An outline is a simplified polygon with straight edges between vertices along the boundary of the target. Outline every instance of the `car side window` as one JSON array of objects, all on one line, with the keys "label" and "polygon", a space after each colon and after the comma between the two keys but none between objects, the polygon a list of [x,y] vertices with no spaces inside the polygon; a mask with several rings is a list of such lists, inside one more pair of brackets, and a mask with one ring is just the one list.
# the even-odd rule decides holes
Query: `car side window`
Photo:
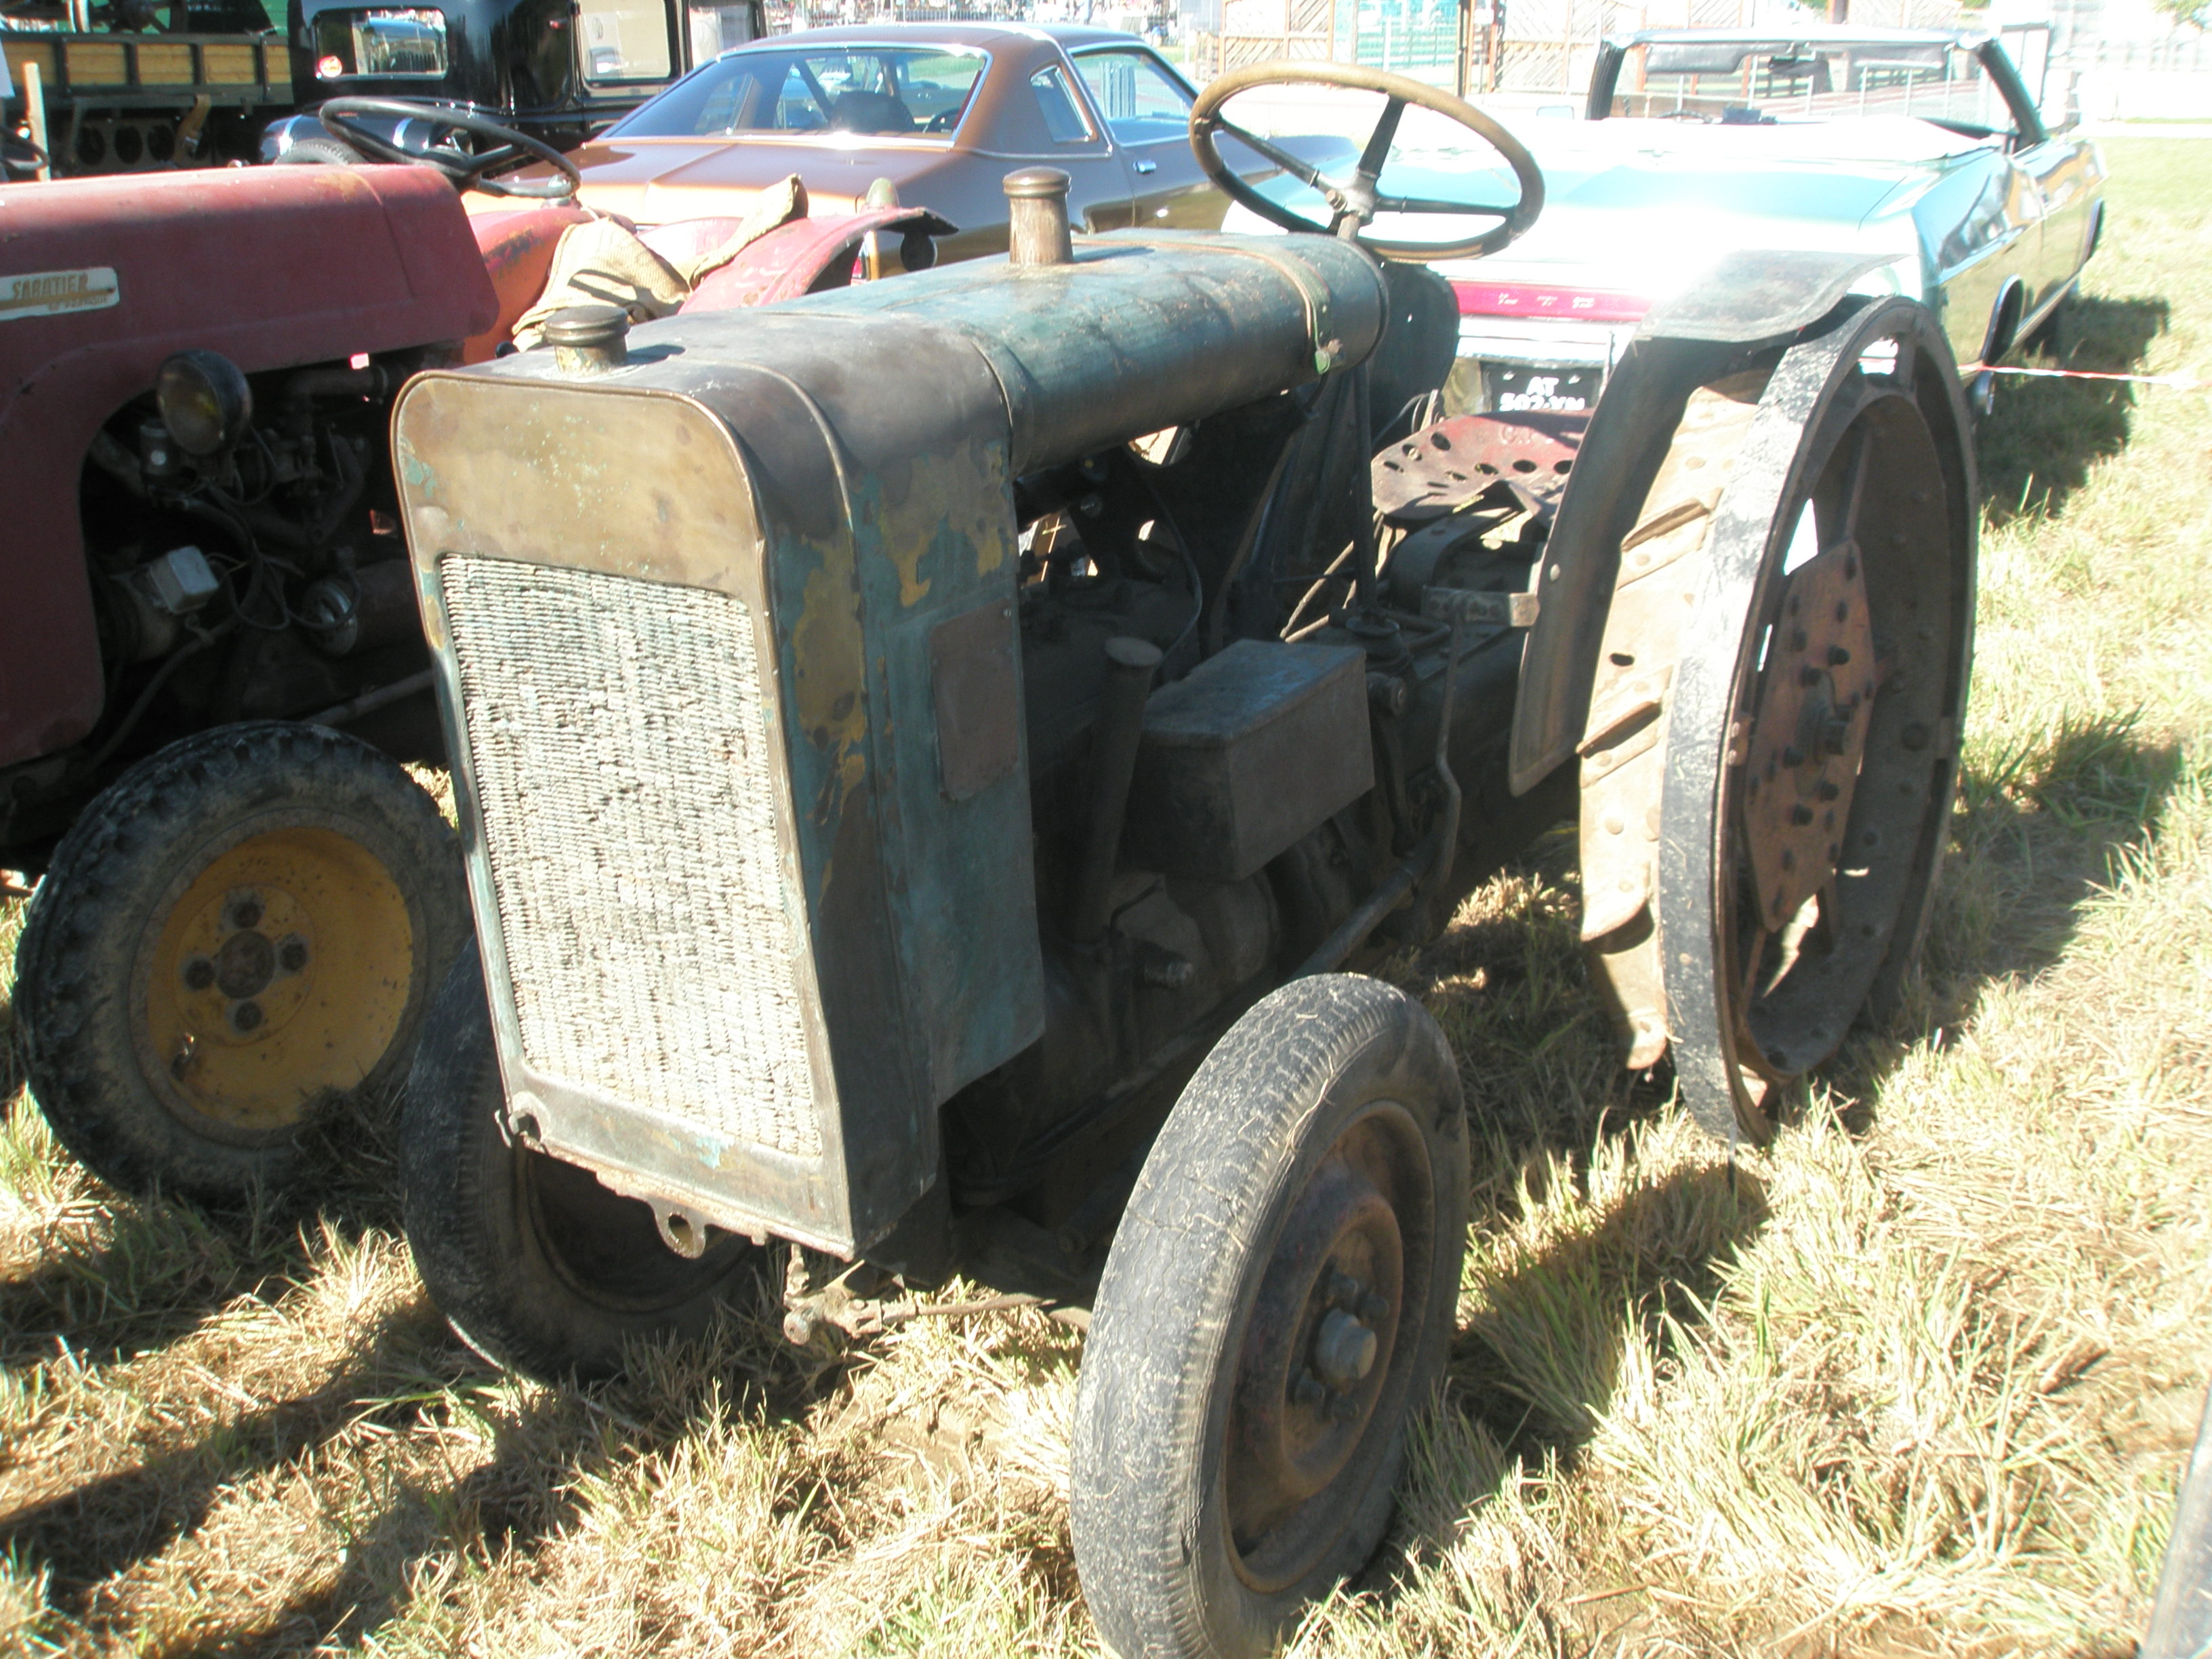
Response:
[{"label": "car side window", "polygon": [[592,82],[663,79],[672,73],[667,20],[664,7],[649,0],[580,0],[577,13],[586,77]]},{"label": "car side window", "polygon": [[1048,135],[1055,143],[1078,143],[1088,142],[1094,137],[1089,121],[1060,69],[1054,65],[1033,74],[1030,83]]},{"label": "car side window", "polygon": [[816,131],[824,125],[824,116],[796,64],[787,72],[778,95],[772,127],[785,131]]},{"label": "car side window", "polygon": [[1179,139],[1186,136],[1193,96],[1147,52],[1116,50],[1081,54],[1073,60],[1115,141],[1126,145]]}]

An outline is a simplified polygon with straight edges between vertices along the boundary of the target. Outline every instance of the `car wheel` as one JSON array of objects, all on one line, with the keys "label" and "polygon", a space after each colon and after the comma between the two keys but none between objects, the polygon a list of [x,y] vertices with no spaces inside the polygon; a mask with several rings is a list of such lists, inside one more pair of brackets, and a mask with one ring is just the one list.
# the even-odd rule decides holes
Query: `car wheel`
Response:
[{"label": "car wheel", "polygon": [[1256,1005],[1224,1037],[1186,1088],[1149,1155],[1109,1254],[1083,1361],[1073,1448],[1073,1529],[1079,1574],[1100,1632],[1123,1659],[1239,1659],[1268,1651],[1307,1602],[1369,1560],[1388,1526],[1409,1415],[1436,1388],[1452,1330],[1467,1216],[1468,1142],[1456,1067],[1442,1034],[1420,1006],[1389,985],[1356,975],[1327,975],[1295,981]]},{"label": "car wheel", "polygon": [[110,1183],[140,1193],[160,1187],[214,1203],[289,1188],[305,1174],[306,1129],[335,1100],[393,1077],[407,1060],[428,993],[465,935],[466,905],[454,837],[429,796],[390,758],[351,737],[310,726],[261,721],[186,738],[139,763],[95,799],[62,841],[33,901],[17,951],[15,998],[32,1090],[64,1146]]},{"label": "car wheel", "polygon": [[695,1258],[681,1257],[663,1245],[649,1206],[604,1188],[589,1170],[531,1149],[509,1135],[480,960],[472,949],[453,964],[429,1015],[406,1091],[401,1156],[404,1228],[417,1270],[438,1307],[467,1346],[492,1363],[544,1379],[605,1376],[620,1370],[626,1344],[698,1334],[760,1257],[746,1240],[725,1235]]}]

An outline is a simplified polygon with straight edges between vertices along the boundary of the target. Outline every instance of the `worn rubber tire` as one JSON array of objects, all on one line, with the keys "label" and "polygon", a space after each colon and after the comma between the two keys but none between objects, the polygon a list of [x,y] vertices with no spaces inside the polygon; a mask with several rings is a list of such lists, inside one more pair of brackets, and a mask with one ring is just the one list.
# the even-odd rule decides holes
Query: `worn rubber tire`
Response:
[{"label": "worn rubber tire", "polygon": [[295,138],[275,161],[276,165],[314,165],[357,167],[367,165],[367,157],[334,137],[312,133],[306,137]]},{"label": "worn rubber tire", "polygon": [[604,1188],[588,1171],[513,1143],[501,1124],[503,1098],[481,965],[473,948],[454,963],[431,1009],[406,1089],[400,1158],[405,1231],[420,1277],[458,1336],[489,1362],[545,1380],[608,1376],[621,1370],[625,1345],[700,1334],[757,1261],[746,1241],[726,1236],[692,1261],[663,1246],[647,1205]]},{"label": "worn rubber tire", "polygon": [[[467,933],[466,902],[455,838],[429,795],[393,760],[356,738],[326,729],[273,720],[225,726],[184,738],[138,763],[92,802],[62,841],[33,900],[16,953],[15,1000],[32,1091],[64,1146],[112,1185],[142,1194],[158,1188],[216,1205],[292,1191],[309,1172],[310,1128],[337,1095],[377,1087],[400,1074],[432,989]],[[389,885],[386,914],[407,927],[388,967],[406,962],[404,982],[385,979],[374,1004],[391,1032],[373,1056],[363,1051],[334,1071],[329,1060],[301,1062],[316,1079],[313,1097],[259,1127],[233,1128],[195,1112],[179,1085],[155,1074],[151,1024],[161,993],[150,985],[152,958],[164,948],[165,927],[192,902],[194,883],[258,842],[305,834],[319,837]],[[337,934],[334,975],[361,975],[356,940]],[[325,1004],[319,1015],[343,1025],[354,1013]]]},{"label": "worn rubber tire", "polygon": [[[1082,1364],[1073,1453],[1072,1525],[1079,1572],[1099,1632],[1121,1659],[1244,1659],[1269,1651],[1308,1602],[1370,1559],[1389,1523],[1409,1415],[1435,1389],[1452,1331],[1467,1220],[1468,1136],[1455,1064],[1440,1030],[1414,1000],[1378,981],[1339,974],[1297,980],[1255,1005],[1217,1046],[1182,1094],[1148,1158],[1109,1254]],[[1418,1136],[1426,1216],[1411,1222],[1397,1321],[1372,1407],[1346,1461],[1291,1513],[1309,1534],[1272,1583],[1255,1587],[1230,1531],[1231,1412],[1268,1271],[1339,1138],[1381,1115]],[[1316,1505],[1336,1522],[1309,1521]]]}]

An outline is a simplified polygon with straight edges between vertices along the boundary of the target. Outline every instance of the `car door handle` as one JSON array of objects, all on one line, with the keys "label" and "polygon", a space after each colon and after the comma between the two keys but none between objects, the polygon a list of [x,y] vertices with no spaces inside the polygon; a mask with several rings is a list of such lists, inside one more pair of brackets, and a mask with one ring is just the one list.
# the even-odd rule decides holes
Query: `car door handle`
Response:
[{"label": "car door handle", "polygon": [[1155,161],[1147,160],[1138,160],[1132,162],[1133,170],[1139,174],[1148,175],[1157,172],[1158,164]]}]

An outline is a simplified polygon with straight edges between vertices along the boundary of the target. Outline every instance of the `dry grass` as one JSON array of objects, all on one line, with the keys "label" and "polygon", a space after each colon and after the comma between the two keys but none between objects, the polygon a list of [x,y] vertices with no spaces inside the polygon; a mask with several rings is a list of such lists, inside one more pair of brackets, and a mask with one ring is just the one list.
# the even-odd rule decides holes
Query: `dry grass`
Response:
[{"label": "dry grass", "polygon": [[[1420,1424],[1402,1525],[1372,1573],[1312,1615],[1301,1654],[2126,1654],[2141,1624],[2212,1352],[2203,1316],[2212,1258],[2212,457],[2207,395],[2032,385],[2008,391],[1984,447],[1996,510],[1985,544],[1980,672],[1955,851],[1912,1017],[1832,1066],[1813,1109],[1768,1152],[1728,1159],[1617,1072],[1577,961],[1561,848],[1489,888],[1435,949],[1396,964],[1454,1036],[1483,1126],[1474,1242],[1447,1397]],[[703,1346],[644,1356],[633,1381],[588,1396],[513,1383],[475,1367],[426,1308],[396,1233],[374,1137],[350,1188],[315,1216],[225,1218],[118,1200],[67,1164],[18,1092],[0,1146],[0,1651],[148,1654],[1075,1654],[1091,1650],[1066,1538],[1065,1449],[1077,1340],[1032,1316],[907,1327],[838,1370],[807,1375],[752,1308]],[[2115,143],[2118,173],[2080,362],[2212,374],[2212,221],[2194,177],[2203,145]],[[19,1089],[0,1009],[0,1099]]]}]

